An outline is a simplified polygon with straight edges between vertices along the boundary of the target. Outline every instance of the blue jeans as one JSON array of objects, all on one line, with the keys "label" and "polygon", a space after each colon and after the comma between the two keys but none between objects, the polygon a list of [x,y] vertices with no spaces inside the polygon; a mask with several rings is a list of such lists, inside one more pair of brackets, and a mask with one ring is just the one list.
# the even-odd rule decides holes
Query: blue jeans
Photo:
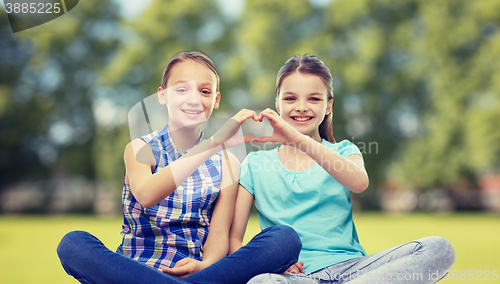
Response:
[{"label": "blue jeans", "polygon": [[455,258],[455,252],[452,246],[446,239],[439,237],[428,237],[414,241],[379,252],[372,255],[356,258],[324,268],[311,274],[262,274],[253,278],[248,282],[249,284],[260,283],[285,283],[306,284],[329,283],[344,283],[355,284],[368,283],[372,284],[383,283],[435,283],[444,277],[454,262]]},{"label": "blue jeans", "polygon": [[58,246],[57,251],[62,265],[68,274],[83,283],[92,283],[96,284],[107,283],[229,283],[245,283],[254,276],[265,272],[282,273],[293,264],[297,262],[301,246],[300,240],[296,232],[289,226],[277,225],[266,229],[257,235],[245,246],[208,267],[183,279],[173,277],[145,264],[109,250],[102,242],[88,232],[78,231],[71,232],[65,235]]}]

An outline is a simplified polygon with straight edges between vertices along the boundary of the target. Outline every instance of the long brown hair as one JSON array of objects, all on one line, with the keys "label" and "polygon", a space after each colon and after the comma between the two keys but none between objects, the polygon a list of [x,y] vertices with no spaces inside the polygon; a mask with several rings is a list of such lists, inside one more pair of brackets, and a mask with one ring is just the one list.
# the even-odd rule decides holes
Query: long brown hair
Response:
[{"label": "long brown hair", "polygon": [[178,53],[171,57],[163,69],[163,73],[161,83],[161,87],[165,90],[170,73],[171,70],[175,64],[185,61],[189,59],[204,65],[208,67],[216,76],[217,81],[216,92],[217,93],[219,92],[219,88],[220,80],[218,71],[215,66],[211,59],[204,53],[200,51],[184,51]]},{"label": "long brown hair", "polygon": [[[288,76],[295,72],[299,72],[305,74],[311,74],[320,77],[327,88],[327,102],[331,99],[333,100],[333,87],[332,85],[333,81],[331,73],[327,65],[317,57],[306,54],[302,56],[298,55],[293,56],[282,66],[277,75],[276,88],[276,93],[278,97],[283,80]],[[319,131],[320,137],[332,143],[336,143],[333,134],[333,105],[332,110],[329,114],[325,116],[319,127]]]}]

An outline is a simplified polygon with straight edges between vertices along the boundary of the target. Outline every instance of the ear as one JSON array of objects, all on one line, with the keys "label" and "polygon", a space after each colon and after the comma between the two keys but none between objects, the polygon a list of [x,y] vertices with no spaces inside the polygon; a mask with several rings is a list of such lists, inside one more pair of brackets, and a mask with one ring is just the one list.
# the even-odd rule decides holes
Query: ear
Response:
[{"label": "ear", "polygon": [[166,90],[164,89],[160,86],[158,89],[158,99],[160,104],[165,105],[167,104],[167,101]]},{"label": "ear", "polygon": [[332,111],[333,107],[333,98],[331,99],[327,102],[327,106],[326,110],[325,115],[329,115]]},{"label": "ear", "polygon": [[221,96],[220,92],[216,95],[215,100],[214,109],[218,109],[219,108],[220,100],[220,96]]},{"label": "ear", "polygon": [[275,106],[278,114],[280,114],[280,110],[278,102],[278,97],[276,97],[275,102]]}]

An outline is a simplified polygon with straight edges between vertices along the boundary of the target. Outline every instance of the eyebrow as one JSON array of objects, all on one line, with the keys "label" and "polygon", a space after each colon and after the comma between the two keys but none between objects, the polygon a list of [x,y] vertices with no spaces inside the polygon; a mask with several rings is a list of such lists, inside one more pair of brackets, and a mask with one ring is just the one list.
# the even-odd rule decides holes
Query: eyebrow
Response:
[{"label": "eyebrow", "polygon": [[309,96],[315,96],[320,95],[318,96],[323,96],[323,93],[317,92],[312,92],[314,93],[310,93]]},{"label": "eyebrow", "polygon": [[[174,86],[182,84],[189,82],[190,82],[192,81],[178,80],[180,81],[176,81],[173,85]],[[213,86],[213,84],[209,82],[205,82],[201,84],[200,85],[200,86],[204,86],[208,85],[209,86]]]},{"label": "eyebrow", "polygon": [[[314,93],[309,93],[308,96],[322,96],[323,94],[319,92],[312,92]],[[283,96],[288,95],[297,95],[297,94],[291,91],[287,91],[283,93]]]},{"label": "eyebrow", "polygon": [[205,83],[201,83],[200,86],[211,86],[209,87],[213,86],[213,84],[209,82],[203,82]]}]

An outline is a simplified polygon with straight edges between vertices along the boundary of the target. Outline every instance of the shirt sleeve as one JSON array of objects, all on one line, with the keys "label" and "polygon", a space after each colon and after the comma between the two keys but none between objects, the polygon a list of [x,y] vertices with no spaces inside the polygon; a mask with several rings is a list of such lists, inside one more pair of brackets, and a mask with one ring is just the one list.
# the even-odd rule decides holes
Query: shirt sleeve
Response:
[{"label": "shirt sleeve", "polygon": [[254,195],[253,180],[252,176],[251,163],[252,157],[256,154],[254,153],[249,153],[245,159],[242,163],[240,169],[240,178],[239,182],[250,194]]},{"label": "shirt sleeve", "polygon": [[342,143],[340,146],[339,152],[343,157],[347,158],[352,155],[356,154],[362,156],[362,154],[358,147],[354,144],[351,142],[347,140],[344,140],[340,143]]}]

